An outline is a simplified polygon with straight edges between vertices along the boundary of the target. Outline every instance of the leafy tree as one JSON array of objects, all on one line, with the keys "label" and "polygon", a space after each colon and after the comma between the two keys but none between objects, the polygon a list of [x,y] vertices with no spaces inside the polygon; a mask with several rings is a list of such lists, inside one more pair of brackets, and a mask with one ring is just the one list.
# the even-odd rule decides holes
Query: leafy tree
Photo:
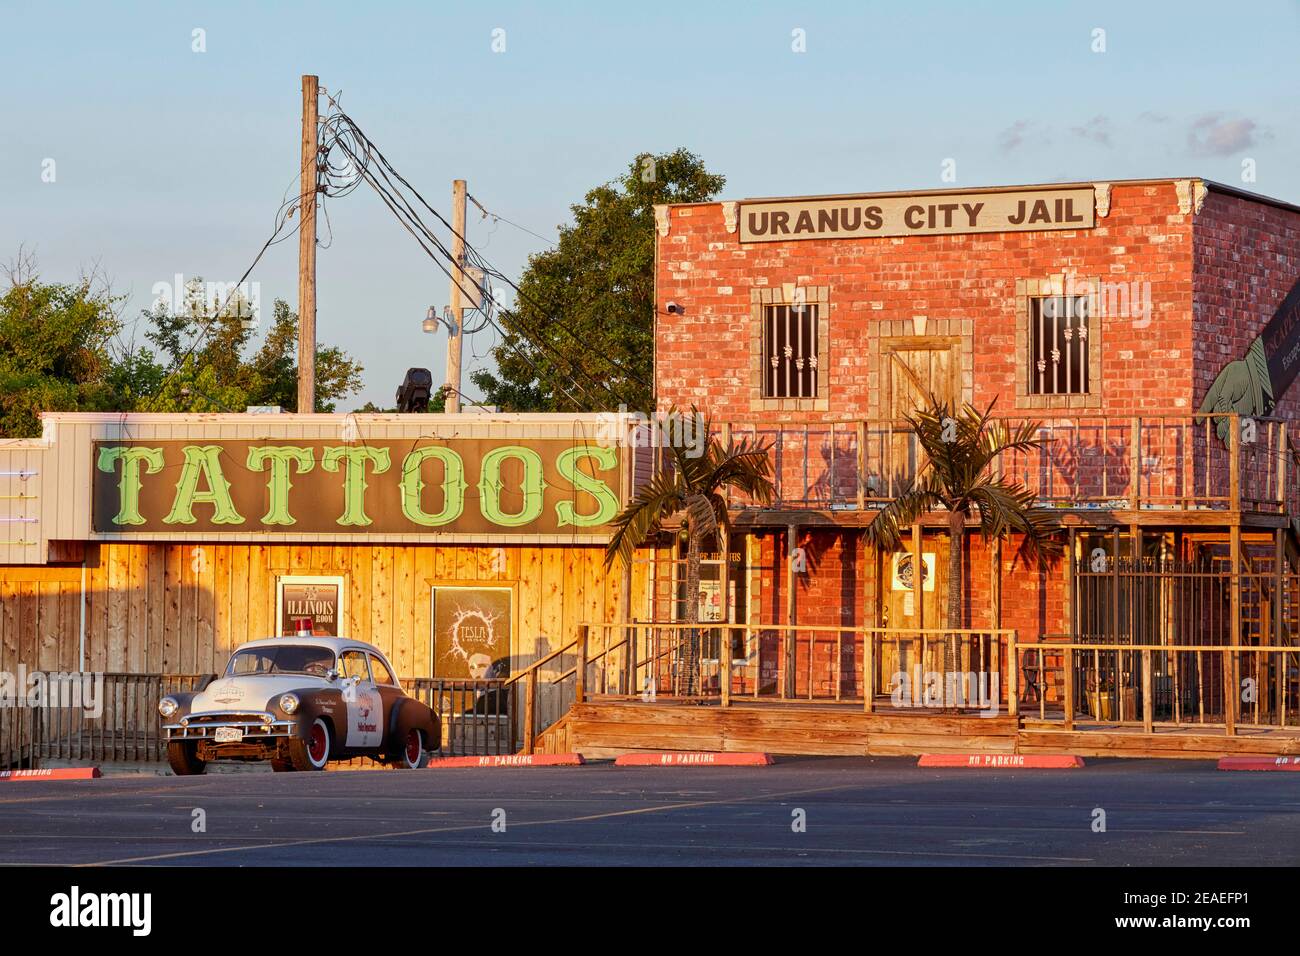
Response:
[{"label": "leafy tree", "polygon": [[[298,317],[284,300],[275,300],[270,326],[259,347],[248,356],[255,329],[247,304],[236,295],[226,303],[207,303],[190,295],[181,310],[173,315],[162,304],[144,312],[151,326],[145,336],[157,347],[165,375],[162,390],[140,407],[154,411],[241,411],[248,405],[277,405],[288,411],[297,411],[297,351]],[[333,412],[339,400],[360,390],[362,367],[338,347],[318,345],[316,357],[316,411]]]},{"label": "leafy tree", "polygon": [[90,277],[73,284],[43,283],[34,272],[34,264],[26,259],[18,269],[11,268],[10,285],[0,298],[0,437],[31,437],[41,434],[40,411],[110,410],[119,406],[121,390],[130,384],[131,375],[115,376],[112,342],[122,329],[116,310],[121,302]]},{"label": "leafy tree", "polygon": [[[930,407],[905,416],[926,459],[910,486],[886,505],[866,529],[867,542],[888,553],[903,548],[902,533],[929,511],[948,512],[948,572],[947,627],[958,630],[963,627],[964,562],[962,545],[967,518],[976,514],[981,534],[986,540],[1004,537],[1014,532],[1023,535],[1023,547],[1028,556],[1048,557],[1060,549],[1052,534],[1050,513],[1036,505],[1033,492],[999,474],[993,466],[1003,453],[1038,449],[1045,441],[1036,437],[1041,423],[1028,422],[1011,429],[1004,420],[991,418],[992,404],[983,413],[967,404],[955,416],[951,408],[931,397]],[[944,672],[954,673],[958,659],[958,635],[948,634],[944,649]]]},{"label": "leafy tree", "polygon": [[[9,286],[0,296],[0,437],[39,436],[41,411],[241,411],[248,405],[276,405],[296,410],[297,317],[284,301],[275,301],[271,326],[258,347],[249,354],[255,330],[247,303],[235,297],[221,309],[221,303],[203,303],[195,285],[178,315],[159,305],[141,314],[150,348],[124,338],[126,330],[118,314],[125,297],[112,295],[101,275],[93,274],[74,283],[42,282],[33,257],[22,250],[9,265]],[[333,411],[339,399],[360,390],[362,367],[336,346],[318,346],[316,372],[317,410]]]},{"label": "leafy tree", "polygon": [[[702,554],[706,540],[717,536],[720,529],[730,533],[731,527],[725,493],[732,488],[761,505],[770,503],[774,495],[768,444],[730,442],[724,447],[712,434],[711,423],[703,421],[693,409],[692,420],[709,436],[701,454],[684,444],[674,443],[670,446],[670,463],[651,478],[612,521],[613,532],[605,553],[606,568],[617,558],[630,565],[636,549],[657,533],[665,522],[680,514],[687,543],[685,612],[687,625],[697,623]],[[686,669],[685,694],[696,694],[700,636],[697,628],[687,627],[681,651]]]},{"label": "leafy tree", "polygon": [[652,405],[652,367],[654,315],[654,204],[709,201],[724,187],[725,178],[707,171],[701,159],[684,148],[670,153],[638,155],[621,178],[588,191],[583,202],[572,206],[574,224],[561,227],[557,246],[532,256],[519,284],[516,309],[501,316],[508,335],[492,352],[498,372],[476,371],[470,378],[490,403],[512,411],[613,410],[621,403],[632,409],[648,410]]}]

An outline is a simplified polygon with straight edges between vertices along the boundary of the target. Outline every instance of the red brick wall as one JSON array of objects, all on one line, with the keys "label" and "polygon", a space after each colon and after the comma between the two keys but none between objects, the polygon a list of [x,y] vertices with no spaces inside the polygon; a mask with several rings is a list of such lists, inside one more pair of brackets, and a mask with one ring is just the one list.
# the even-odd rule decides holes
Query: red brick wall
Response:
[{"label": "red brick wall", "polygon": [[[1213,381],[1225,364],[1241,358],[1300,275],[1300,214],[1227,194],[1210,192],[1197,219],[1193,242],[1195,303],[1193,344],[1194,366],[1194,406],[1198,408]],[[1293,421],[1300,412],[1300,386],[1292,385],[1273,414]]]},{"label": "red brick wall", "polygon": [[[965,566],[964,606],[966,628],[1014,628],[1020,640],[1035,640],[1044,635],[1068,632],[1064,559],[1044,569],[1018,555],[1019,536],[1003,542],[1001,621],[993,621],[991,546],[977,534],[967,534],[964,544]],[[801,626],[860,627],[877,624],[875,589],[877,567],[873,553],[864,544],[860,530],[800,532],[799,543],[809,558],[809,573],[796,575],[795,622]],[[786,624],[786,539],[784,531],[761,535],[756,594],[759,610],[753,623]],[[818,634],[816,647],[810,647],[810,633],[802,632],[796,639],[796,694],[807,694],[809,673],[815,676],[814,694],[823,697],[833,693],[835,647],[832,632]],[[843,694],[860,693],[862,659],[846,632],[843,664]],[[923,546],[946,560],[946,534],[928,531]],[[774,668],[779,655],[778,642],[772,637],[764,643],[762,655]],[[945,621],[926,621],[926,627],[944,626]],[[809,670],[809,655],[814,654],[814,666]]]},{"label": "red brick wall", "polygon": [[[868,239],[813,240],[740,244],[737,233],[727,233],[720,204],[671,207],[669,235],[658,238],[656,376],[659,404],[699,405],[730,421],[878,417],[880,410],[868,407],[869,332],[890,321],[912,322],[913,316],[972,322],[974,400],[981,405],[998,396],[1000,410],[1009,414],[1015,409],[1015,280],[1043,278],[1073,270],[1078,276],[1151,283],[1152,317],[1145,327],[1128,317],[1105,317],[1103,331],[1104,410],[1120,414],[1187,409],[1191,407],[1192,215],[1180,215],[1174,183],[1113,186],[1109,214],[1092,230]],[[750,409],[751,288],[785,283],[830,286],[829,412],[757,412]],[[661,310],[669,299],[684,305],[685,315],[668,315]]]}]

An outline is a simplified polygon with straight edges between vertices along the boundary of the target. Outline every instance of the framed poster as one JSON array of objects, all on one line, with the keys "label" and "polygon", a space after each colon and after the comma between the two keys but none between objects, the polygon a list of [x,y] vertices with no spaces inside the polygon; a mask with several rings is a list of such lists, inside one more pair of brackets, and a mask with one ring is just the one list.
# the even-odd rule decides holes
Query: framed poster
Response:
[{"label": "framed poster", "polygon": [[343,636],[340,629],[345,613],[345,578],[341,576],[280,576],[277,581],[276,618],[279,636],[293,636],[305,630],[315,636]]},{"label": "framed poster", "polygon": [[513,618],[513,589],[509,587],[443,586],[432,587],[432,648],[433,676],[454,679],[501,679],[510,676]]}]

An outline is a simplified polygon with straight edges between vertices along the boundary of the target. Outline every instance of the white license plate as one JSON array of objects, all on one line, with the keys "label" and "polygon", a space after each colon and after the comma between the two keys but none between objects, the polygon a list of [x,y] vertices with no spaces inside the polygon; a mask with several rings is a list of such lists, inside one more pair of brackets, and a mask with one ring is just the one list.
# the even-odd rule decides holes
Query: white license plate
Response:
[{"label": "white license plate", "polygon": [[218,727],[215,732],[214,739],[216,743],[230,743],[242,741],[244,734],[242,729],[231,727]]}]

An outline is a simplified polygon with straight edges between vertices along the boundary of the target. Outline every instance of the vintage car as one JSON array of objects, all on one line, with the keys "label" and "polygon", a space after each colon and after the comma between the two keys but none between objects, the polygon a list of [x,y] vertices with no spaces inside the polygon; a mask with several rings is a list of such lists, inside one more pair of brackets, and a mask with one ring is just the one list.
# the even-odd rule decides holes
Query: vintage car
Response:
[{"label": "vintage car", "polygon": [[329,761],[368,755],[411,770],[426,765],[428,754],[440,747],[440,723],[429,706],[405,694],[384,655],[371,644],[343,638],[301,636],[272,638],[245,643],[234,652],[223,675],[196,692],[165,695],[159,702],[170,767],[177,775],[201,774],[210,760],[269,760],[276,771],[322,770]]}]

